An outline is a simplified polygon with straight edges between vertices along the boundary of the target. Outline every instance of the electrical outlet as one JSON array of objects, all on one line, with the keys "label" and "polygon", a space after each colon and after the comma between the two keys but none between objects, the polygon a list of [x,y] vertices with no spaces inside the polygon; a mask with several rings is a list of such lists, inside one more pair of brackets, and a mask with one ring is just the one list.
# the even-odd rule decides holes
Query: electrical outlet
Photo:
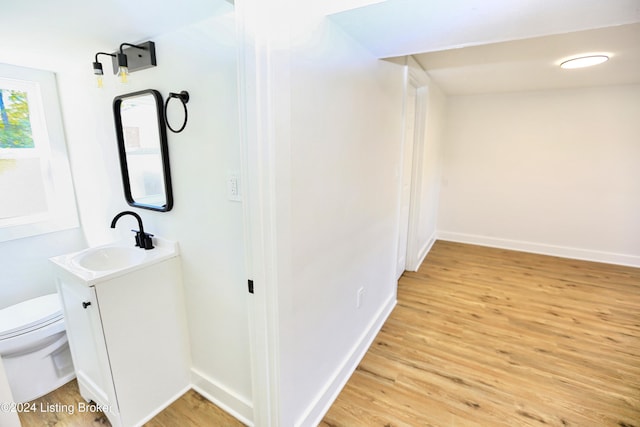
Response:
[{"label": "electrical outlet", "polygon": [[240,188],[239,179],[237,174],[229,174],[227,180],[227,195],[229,200],[236,201],[241,201],[242,199],[240,193]]},{"label": "electrical outlet", "polygon": [[360,287],[357,292],[356,303],[356,308],[360,309],[363,302],[365,292],[364,287]]}]

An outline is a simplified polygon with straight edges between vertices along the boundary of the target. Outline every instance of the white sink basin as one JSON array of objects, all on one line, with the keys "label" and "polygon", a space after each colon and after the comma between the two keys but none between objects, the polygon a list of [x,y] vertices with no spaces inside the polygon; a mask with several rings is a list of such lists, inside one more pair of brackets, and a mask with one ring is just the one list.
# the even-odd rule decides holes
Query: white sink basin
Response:
[{"label": "white sink basin", "polygon": [[81,253],[72,259],[72,263],[89,270],[98,271],[106,271],[126,268],[140,263],[145,257],[145,250],[137,247],[113,246],[108,246],[88,250]]},{"label": "white sink basin", "polygon": [[82,251],[50,258],[54,264],[86,282],[91,284],[133,271],[179,255],[178,244],[176,242],[154,237],[155,248],[148,250],[142,249],[133,245],[131,241],[117,243],[89,248]]}]

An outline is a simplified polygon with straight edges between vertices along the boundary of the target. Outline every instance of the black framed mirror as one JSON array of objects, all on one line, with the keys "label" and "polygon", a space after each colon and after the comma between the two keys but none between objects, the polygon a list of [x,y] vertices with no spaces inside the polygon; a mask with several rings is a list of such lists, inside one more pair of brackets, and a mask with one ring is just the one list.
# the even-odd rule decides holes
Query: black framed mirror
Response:
[{"label": "black framed mirror", "polygon": [[162,97],[158,91],[149,89],[118,96],[114,98],[113,107],[124,193],[127,203],[132,206],[159,211],[170,211],[173,205],[173,200],[170,173],[168,147]]}]

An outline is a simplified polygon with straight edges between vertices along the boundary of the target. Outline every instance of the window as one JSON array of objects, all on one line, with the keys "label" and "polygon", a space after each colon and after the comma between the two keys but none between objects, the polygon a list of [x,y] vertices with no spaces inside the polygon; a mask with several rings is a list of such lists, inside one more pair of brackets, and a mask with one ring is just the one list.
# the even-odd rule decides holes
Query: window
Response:
[{"label": "window", "polygon": [[64,139],[64,135],[59,108],[54,74],[50,72],[0,64],[0,241],[4,241],[76,227],[78,222],[73,191]]}]

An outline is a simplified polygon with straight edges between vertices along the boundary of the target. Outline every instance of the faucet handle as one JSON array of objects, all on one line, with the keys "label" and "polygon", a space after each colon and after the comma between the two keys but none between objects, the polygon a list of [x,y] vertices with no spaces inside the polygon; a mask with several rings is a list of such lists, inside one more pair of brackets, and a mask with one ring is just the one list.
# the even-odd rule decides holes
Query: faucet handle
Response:
[{"label": "faucet handle", "polygon": [[143,249],[149,250],[154,248],[152,240],[153,234],[148,233],[144,232],[140,232],[139,230],[133,230],[132,228],[131,232],[132,231],[136,233],[135,240],[137,246]]}]

